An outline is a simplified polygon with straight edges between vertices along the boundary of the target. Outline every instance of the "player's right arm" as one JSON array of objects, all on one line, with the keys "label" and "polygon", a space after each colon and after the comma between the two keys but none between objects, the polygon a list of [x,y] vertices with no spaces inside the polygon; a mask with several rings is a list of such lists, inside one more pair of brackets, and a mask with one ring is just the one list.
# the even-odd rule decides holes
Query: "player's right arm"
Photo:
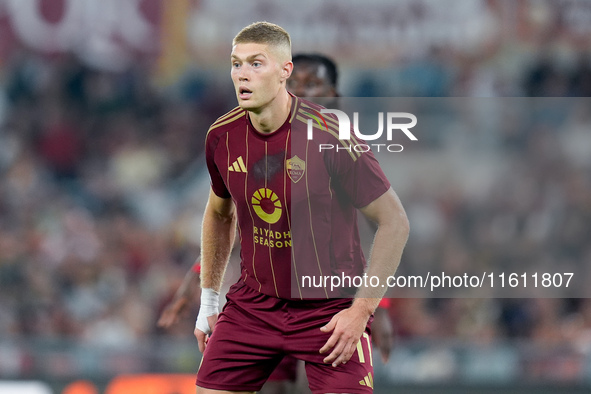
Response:
[{"label": "player's right arm", "polygon": [[194,333],[198,341],[200,351],[204,352],[208,337],[217,321],[218,311],[218,299],[225,271],[234,241],[236,226],[235,206],[231,198],[224,198],[220,197],[210,189],[208,202],[205,209],[202,227],[201,254],[201,305]]}]

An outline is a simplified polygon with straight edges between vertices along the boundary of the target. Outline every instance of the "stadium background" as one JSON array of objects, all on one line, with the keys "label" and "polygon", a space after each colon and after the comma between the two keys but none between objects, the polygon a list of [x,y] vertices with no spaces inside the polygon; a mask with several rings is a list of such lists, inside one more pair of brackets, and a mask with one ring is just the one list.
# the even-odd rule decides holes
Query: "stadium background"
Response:
[{"label": "stadium background", "polygon": [[[255,20],[269,20],[284,26],[292,35],[295,52],[322,52],[331,56],[340,64],[342,96],[374,97],[589,97],[591,93],[591,0],[322,1],[136,0],[0,0],[0,392],[8,392],[8,382],[42,382],[43,386],[31,386],[30,393],[61,392],[71,382],[85,378],[102,391],[120,375],[193,373],[200,359],[192,334],[194,311],[172,331],[158,331],[154,321],[198,253],[200,217],[208,184],[202,154],[204,132],[214,119],[235,105],[228,70],[229,41],[240,28]],[[579,99],[580,106],[556,129],[550,121],[528,126],[493,129],[475,126],[472,141],[480,153],[494,159],[479,165],[481,182],[472,182],[473,189],[443,186],[437,177],[406,177],[396,188],[409,214],[412,234],[401,266],[439,258],[451,265],[501,259],[509,264],[552,260],[562,265],[591,263],[591,132],[588,99]],[[387,366],[376,360],[376,392],[440,393],[447,392],[587,392],[591,383],[591,303],[586,298],[473,298],[451,299],[408,298],[394,301],[390,310],[398,339]],[[410,155],[415,173],[432,173],[442,159],[455,155],[451,146],[436,139]],[[456,162],[456,168],[473,168],[469,156]],[[495,159],[506,163],[505,173],[494,171]],[[186,391],[171,384],[162,394]],[[235,257],[228,274],[236,275]]]}]

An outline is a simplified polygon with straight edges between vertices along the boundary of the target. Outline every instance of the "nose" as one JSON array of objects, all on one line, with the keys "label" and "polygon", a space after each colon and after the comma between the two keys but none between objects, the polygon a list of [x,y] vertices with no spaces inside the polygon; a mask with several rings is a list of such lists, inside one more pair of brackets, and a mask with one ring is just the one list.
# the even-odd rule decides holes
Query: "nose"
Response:
[{"label": "nose", "polygon": [[240,67],[236,72],[237,77],[240,82],[248,81],[249,79],[249,75],[247,71],[246,69],[245,71],[245,67]]}]

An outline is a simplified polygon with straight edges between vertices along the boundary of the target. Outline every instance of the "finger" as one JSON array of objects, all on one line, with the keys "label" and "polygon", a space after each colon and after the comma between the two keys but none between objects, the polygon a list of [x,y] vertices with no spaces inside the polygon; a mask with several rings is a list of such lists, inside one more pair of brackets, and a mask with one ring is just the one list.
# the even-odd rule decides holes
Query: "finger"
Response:
[{"label": "finger", "polygon": [[206,334],[200,330],[199,329],[195,329],[194,332],[194,334],[197,339],[200,352],[203,353],[205,349],[206,341]]},{"label": "finger", "polygon": [[339,339],[339,335],[335,333],[333,333],[322,348],[320,349],[319,353],[321,353],[321,354],[326,352],[333,348],[337,343]]},{"label": "finger", "polygon": [[351,358],[357,347],[356,344],[350,343],[345,347],[345,349],[337,359],[333,362],[333,366],[337,366],[341,364],[346,364]]},{"label": "finger", "polygon": [[323,362],[327,363],[333,363],[341,354],[345,348],[346,344],[346,342],[342,340],[339,340],[339,341],[328,356],[324,358]]},{"label": "finger", "polygon": [[328,356],[325,357],[322,361],[326,363],[327,364],[332,364],[333,367],[337,367],[335,366],[339,365],[334,363],[336,359],[340,356],[343,351],[345,345],[339,343]]},{"label": "finger", "polygon": [[337,320],[336,316],[333,316],[329,322],[324,326],[319,329],[323,332],[329,332],[333,331],[336,325]]}]

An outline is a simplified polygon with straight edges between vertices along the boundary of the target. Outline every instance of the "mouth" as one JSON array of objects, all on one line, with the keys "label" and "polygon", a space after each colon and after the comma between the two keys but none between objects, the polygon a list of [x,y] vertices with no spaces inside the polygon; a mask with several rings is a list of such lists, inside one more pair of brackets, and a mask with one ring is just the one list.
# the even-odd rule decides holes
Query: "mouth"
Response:
[{"label": "mouth", "polygon": [[252,91],[245,87],[239,87],[239,98],[243,100],[246,100],[250,98],[252,94]]}]

